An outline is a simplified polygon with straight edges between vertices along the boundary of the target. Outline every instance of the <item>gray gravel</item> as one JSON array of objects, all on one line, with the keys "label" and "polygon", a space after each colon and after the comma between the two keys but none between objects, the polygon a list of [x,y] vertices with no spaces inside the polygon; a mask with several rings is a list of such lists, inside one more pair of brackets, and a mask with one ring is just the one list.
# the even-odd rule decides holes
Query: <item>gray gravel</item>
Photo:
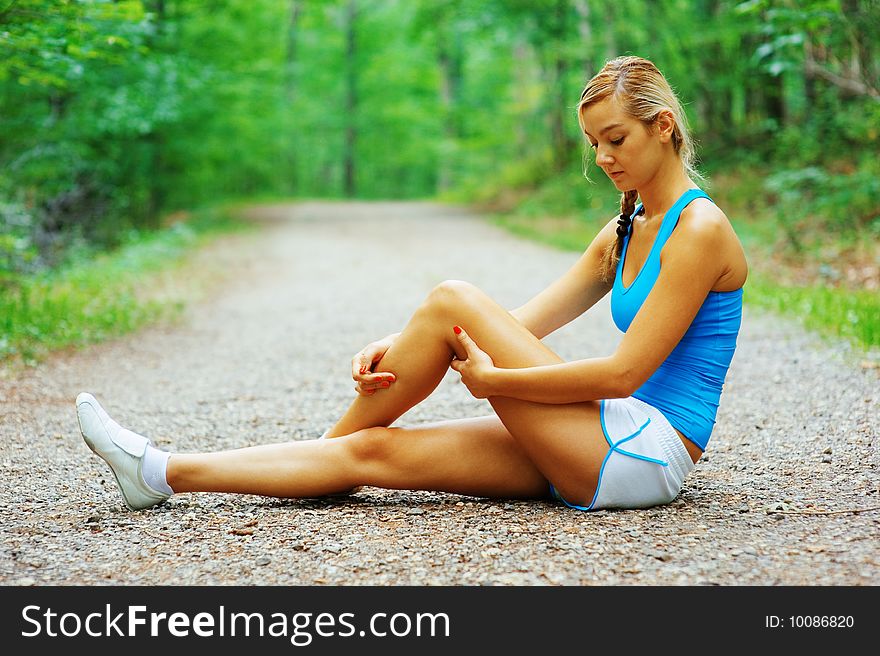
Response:
[{"label": "gray gravel", "polygon": [[[252,214],[267,223],[258,233],[223,239],[200,255],[206,269],[222,269],[227,278],[221,291],[190,307],[181,321],[88,349],[56,355],[37,367],[0,373],[0,519],[0,582],[7,585],[86,584],[354,584],[551,585],[566,584],[875,585],[879,583],[878,369],[864,368],[843,344],[821,342],[788,322],[748,310],[708,453],[687,480],[681,496],[669,506],[645,510],[581,513],[550,502],[529,502],[367,488],[350,498],[279,500],[244,495],[180,494],[152,511],[126,512],[107,468],[82,444],[72,404],[78,391],[91,390],[121,423],[152,437],[160,447],[181,451],[212,450],[318,436],[353,397],[348,359],[368,341],[398,330],[435,283],[452,277],[472,281],[508,307],[514,307],[561,274],[578,257],[519,240],[459,209],[419,203],[308,204],[261,208]],[[568,360],[612,352],[619,338],[604,303],[545,341]],[[401,419],[400,424],[491,413],[487,402],[473,400],[451,372],[431,398]]]}]

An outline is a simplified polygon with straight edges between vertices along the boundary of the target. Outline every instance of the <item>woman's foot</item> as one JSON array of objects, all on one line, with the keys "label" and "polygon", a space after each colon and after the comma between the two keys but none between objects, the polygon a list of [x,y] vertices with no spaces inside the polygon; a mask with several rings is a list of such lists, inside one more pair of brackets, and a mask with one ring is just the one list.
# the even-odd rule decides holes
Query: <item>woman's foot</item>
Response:
[{"label": "woman's foot", "polygon": [[122,427],[111,418],[91,394],[81,392],[76,399],[77,414],[82,435],[88,447],[110,466],[128,509],[137,510],[152,507],[169,498],[171,494],[156,489],[146,482],[143,472],[144,456],[151,443],[149,439]]}]

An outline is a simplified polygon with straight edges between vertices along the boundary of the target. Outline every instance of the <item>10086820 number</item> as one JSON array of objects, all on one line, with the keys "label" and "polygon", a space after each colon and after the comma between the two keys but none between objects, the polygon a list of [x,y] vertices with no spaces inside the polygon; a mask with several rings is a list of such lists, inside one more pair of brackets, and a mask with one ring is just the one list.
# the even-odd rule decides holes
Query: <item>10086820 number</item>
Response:
[{"label": "10086820 number", "polygon": [[832,616],[804,615],[806,616],[789,616],[789,626],[793,628],[851,628],[854,624],[854,620],[853,616],[846,615]]}]

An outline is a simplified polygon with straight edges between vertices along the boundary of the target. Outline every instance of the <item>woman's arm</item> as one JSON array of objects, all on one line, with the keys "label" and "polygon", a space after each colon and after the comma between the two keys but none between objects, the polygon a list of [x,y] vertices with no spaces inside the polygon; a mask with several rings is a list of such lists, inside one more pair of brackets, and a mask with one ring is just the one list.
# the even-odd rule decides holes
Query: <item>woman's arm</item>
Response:
[{"label": "woman's arm", "polygon": [[602,281],[599,274],[603,253],[607,245],[616,239],[617,220],[612,220],[601,230],[580,258],[568,271],[522,306],[511,311],[512,315],[531,332],[540,339],[551,333],[581,315],[607,294],[613,283]]},{"label": "woman's arm", "polygon": [[629,396],[645,382],[668,356],[688,329],[708,294],[724,272],[727,264],[719,254],[724,252],[728,234],[724,229],[725,219],[719,210],[718,215],[703,213],[677,228],[677,238],[669,240],[662,252],[660,273],[654,286],[613,355],[608,357],[588,359],[554,365],[517,369],[490,368],[485,371],[482,392],[487,396],[505,396],[536,402],[556,404]]}]

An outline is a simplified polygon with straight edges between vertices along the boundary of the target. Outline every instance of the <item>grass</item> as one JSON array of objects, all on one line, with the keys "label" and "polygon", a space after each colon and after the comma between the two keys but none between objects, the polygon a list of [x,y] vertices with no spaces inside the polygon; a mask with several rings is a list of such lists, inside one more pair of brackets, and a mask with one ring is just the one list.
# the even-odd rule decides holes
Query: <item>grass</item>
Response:
[{"label": "grass", "polygon": [[[727,176],[716,179],[709,193],[725,209],[749,256],[750,274],[744,297],[747,304],[797,319],[807,328],[821,335],[845,339],[864,352],[880,347],[880,294],[873,284],[839,273],[864,269],[864,263],[877,263],[877,246],[874,239],[824,233],[820,230],[804,230],[801,248],[795,253],[785,244],[774,208],[754,201],[762,193],[751,188],[754,181]],[[534,189],[518,203],[497,208],[494,223],[518,235],[565,250],[583,251],[601,227],[617,213],[616,195],[601,182],[591,185],[581,178],[570,176]],[[572,194],[571,184],[591,194],[579,200]]]},{"label": "grass", "polygon": [[596,235],[602,225],[602,221],[592,221],[575,216],[548,217],[538,218],[504,214],[493,216],[493,223],[519,236],[564,250],[573,251],[583,251]]},{"label": "grass", "polygon": [[245,224],[222,209],[206,209],[197,212],[186,220],[154,233],[132,233],[122,246],[108,253],[81,251],[73,255],[67,263],[55,270],[13,280],[0,289],[0,361],[19,360],[33,364],[51,350],[93,343],[128,333],[148,324],[177,317],[184,306],[187,285],[174,275],[192,251],[218,235],[245,229]]},{"label": "grass", "polygon": [[820,333],[844,338],[865,349],[880,347],[880,303],[877,290],[839,289],[816,283],[803,286],[781,286],[766,274],[759,272],[751,274],[746,286],[745,300],[755,306],[771,310],[783,315],[791,315],[797,317],[805,327]]},{"label": "grass", "polygon": [[[187,255],[216,236],[243,229],[246,224],[234,218],[234,209],[200,209],[185,220],[156,233],[132,234],[124,245],[110,253],[79,252],[63,267],[37,275],[16,279],[0,286],[0,362],[20,359],[27,363],[36,361],[53,349],[89,344],[128,333],[148,324],[178,316],[192,290],[183,289],[193,281],[180,271]],[[726,178],[717,187],[725,189],[725,195],[708,190],[728,212],[749,256],[751,269],[744,300],[751,305],[799,319],[805,327],[825,335],[845,338],[866,351],[880,346],[880,292],[820,276],[827,259],[842,265],[855,251],[863,261],[876,261],[876,245],[853,245],[847,238],[815,238],[816,245],[793,261],[780,258],[779,238],[772,207],[747,206],[749,181]],[[554,177],[537,187],[479,199],[482,208],[495,211],[494,222],[515,234],[568,251],[583,251],[606,221],[617,213],[617,196],[612,186],[600,178],[591,185],[579,173]]]}]

